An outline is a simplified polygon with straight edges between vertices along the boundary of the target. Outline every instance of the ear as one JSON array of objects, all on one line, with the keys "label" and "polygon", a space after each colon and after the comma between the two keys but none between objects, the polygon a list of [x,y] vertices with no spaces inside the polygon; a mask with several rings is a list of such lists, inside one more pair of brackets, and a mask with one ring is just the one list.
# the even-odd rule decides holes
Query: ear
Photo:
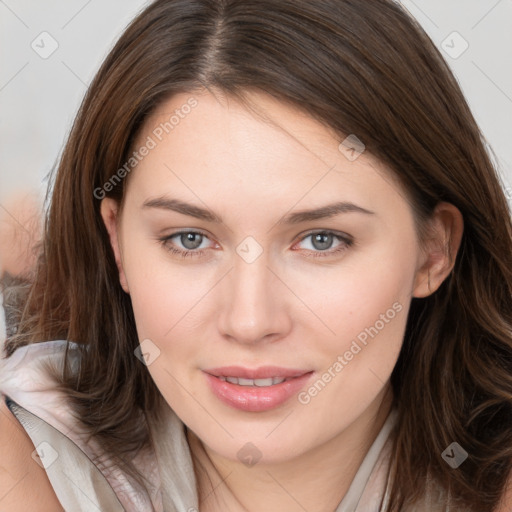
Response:
[{"label": "ear", "polygon": [[119,227],[119,219],[118,215],[119,209],[119,203],[115,200],[111,198],[104,198],[101,203],[101,214],[110,238],[110,241],[114,254],[119,273],[120,284],[125,292],[129,294],[129,289],[122,260]]},{"label": "ear", "polygon": [[453,269],[462,237],[464,225],[462,213],[453,205],[442,201],[436,207],[429,222],[430,237],[424,242],[423,259],[415,277],[413,296],[419,298],[429,296],[437,290]]}]

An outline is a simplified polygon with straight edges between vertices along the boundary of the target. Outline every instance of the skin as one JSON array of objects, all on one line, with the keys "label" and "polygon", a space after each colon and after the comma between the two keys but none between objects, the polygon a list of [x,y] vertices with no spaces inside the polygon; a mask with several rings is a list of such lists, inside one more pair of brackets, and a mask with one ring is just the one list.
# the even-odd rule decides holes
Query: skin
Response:
[{"label": "skin", "polygon": [[[352,162],[337,148],[343,138],[295,108],[260,93],[247,93],[254,106],[272,119],[266,120],[232,98],[200,91],[193,94],[199,103],[131,172],[122,209],[113,199],[103,199],[100,211],[109,233],[122,287],[131,297],[140,341],[149,339],[160,352],[147,368],[164,397],[188,428],[191,450],[203,463],[216,488],[210,494],[208,478],[198,472],[202,511],[333,511],[341,501],[366,453],[390,411],[390,376],[401,348],[411,298],[433,294],[452,269],[464,226],[460,212],[448,203],[439,204],[429,224],[431,232],[428,243],[420,244],[410,203],[389,170],[366,151]],[[237,364],[252,368],[271,365],[314,371],[307,389],[350,347],[353,340],[397,303],[403,307],[309,404],[302,404],[294,397],[275,409],[263,412],[242,412],[223,403],[209,390],[203,369]],[[375,213],[350,212],[293,225],[278,223],[286,214],[344,200]],[[164,195],[208,209],[224,219],[220,225],[169,210],[142,207],[145,201]],[[163,103],[145,125],[135,146],[140,148],[155,127],[193,95],[184,92]],[[203,232],[202,255],[182,257],[169,251],[168,246],[183,250],[193,246],[178,235],[167,241],[167,248],[159,239],[183,230]],[[264,252],[250,264],[235,251],[248,235],[254,238]],[[355,244],[348,246],[334,236],[331,245],[315,243],[310,231],[331,231],[352,236]],[[252,468],[241,463],[236,453],[249,441],[261,451],[261,459]]]},{"label": "skin", "polygon": [[27,510],[36,510],[42,512],[64,512],[56,496],[44,469],[31,457],[35,448],[30,438],[24,429],[6,406],[3,395],[0,399],[0,450],[0,511],[23,512]]}]

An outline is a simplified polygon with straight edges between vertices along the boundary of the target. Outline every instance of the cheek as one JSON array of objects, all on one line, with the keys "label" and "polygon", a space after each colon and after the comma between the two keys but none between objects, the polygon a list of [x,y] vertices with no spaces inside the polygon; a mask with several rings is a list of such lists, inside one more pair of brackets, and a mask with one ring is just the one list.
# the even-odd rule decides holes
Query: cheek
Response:
[{"label": "cheek", "polygon": [[313,353],[321,357],[322,366],[319,372],[319,381],[302,395],[303,403],[309,403],[311,414],[322,416],[325,407],[334,407],[354,413],[363,409],[377,396],[390,376],[398,358],[403,340],[410,303],[415,270],[414,250],[405,239],[400,243],[381,244],[362,258],[355,258],[336,273],[332,272],[328,282],[319,271],[317,278],[312,280],[316,285],[315,289],[323,292],[309,294],[311,309],[317,312],[325,325],[321,332],[325,334],[320,337],[311,332],[311,328],[318,330],[320,323],[311,324],[309,339],[316,344],[310,348]]},{"label": "cheek", "polygon": [[[410,302],[407,280],[388,275],[377,283],[373,281],[373,273],[367,272],[363,278],[357,279],[346,289],[337,293],[335,301],[324,307],[326,321],[335,334],[320,337],[311,333],[311,338],[316,344],[311,350],[322,362],[315,381],[298,396],[299,400],[311,421],[319,428],[325,428],[324,421],[331,422],[330,430],[333,435],[342,424],[349,424],[370,405],[382,391],[389,379],[398,359],[402,345]],[[338,422],[329,419],[335,410],[340,414]]]},{"label": "cheek", "polygon": [[195,308],[215,282],[213,278],[203,271],[199,272],[193,270],[193,265],[181,267],[171,261],[164,248],[157,245],[143,251],[139,249],[144,243],[148,246],[148,241],[139,243],[133,243],[131,247],[127,245],[124,266],[129,286],[131,299],[140,339],[151,338],[163,342],[172,337],[173,332],[178,329],[187,329],[198,321],[197,314],[200,308]]},{"label": "cheek", "polygon": [[337,267],[319,269],[309,275],[307,280],[297,274],[289,279],[295,279],[296,286],[294,290],[299,297],[305,297],[307,304],[318,320],[309,315],[310,325],[324,335],[321,339],[333,341],[327,343],[326,347],[328,351],[346,350],[353,339],[358,338],[363,342],[376,328],[380,335],[386,332],[386,337],[395,338],[404,328],[404,313],[409,306],[414,280],[416,264],[414,249],[404,241],[401,245],[389,243],[376,245],[364,254],[355,254]]},{"label": "cheek", "polygon": [[190,383],[195,369],[194,362],[199,352],[198,344],[200,337],[202,297],[204,299],[210,286],[208,277],[203,275],[202,279],[194,278],[190,270],[185,271],[157,257],[151,261],[138,261],[134,258],[127,267],[131,300],[139,339],[142,344],[146,343],[150,352],[156,355],[148,366],[148,370],[153,380],[169,404],[184,417],[188,418],[190,403],[190,395],[185,391],[191,389]]},{"label": "cheek", "polygon": [[[358,408],[357,402],[366,403],[373,399],[390,376],[400,352],[408,314],[409,302],[406,294],[401,294],[394,284],[380,283],[379,293],[361,290],[356,296],[342,297],[331,317],[331,327],[335,334],[322,338],[322,343],[315,346],[315,351],[322,354],[323,365],[320,372],[320,376],[326,372],[325,379],[336,382],[330,387],[332,394],[328,400],[345,406],[353,404],[347,409]],[[328,393],[323,397],[328,398]]]}]

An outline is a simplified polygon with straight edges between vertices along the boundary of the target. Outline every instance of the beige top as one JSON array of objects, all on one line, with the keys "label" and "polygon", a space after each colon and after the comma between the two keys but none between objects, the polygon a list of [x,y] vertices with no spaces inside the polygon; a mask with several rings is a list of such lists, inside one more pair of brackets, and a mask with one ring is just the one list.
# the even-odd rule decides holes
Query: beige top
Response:
[{"label": "beige top", "polygon": [[[198,500],[191,456],[183,424],[170,408],[166,409],[166,420],[160,425],[151,426],[155,446],[134,458],[134,464],[148,479],[148,486],[142,487],[113,464],[94,441],[85,442],[85,435],[78,422],[72,415],[64,394],[56,389],[54,383],[41,368],[41,362],[50,360],[57,365],[61,364],[67,340],[56,340],[21,347],[9,358],[0,361],[0,392],[7,405],[23,426],[32,440],[55,492],[64,509],[71,512],[123,511],[132,512],[198,512]],[[356,474],[347,493],[335,512],[379,512],[387,499],[388,462],[391,444],[390,432],[396,421],[396,411],[392,410]],[[78,352],[75,343],[69,342],[73,364],[78,364]],[[431,507],[422,509],[415,507],[415,512],[423,510],[433,511]]]}]

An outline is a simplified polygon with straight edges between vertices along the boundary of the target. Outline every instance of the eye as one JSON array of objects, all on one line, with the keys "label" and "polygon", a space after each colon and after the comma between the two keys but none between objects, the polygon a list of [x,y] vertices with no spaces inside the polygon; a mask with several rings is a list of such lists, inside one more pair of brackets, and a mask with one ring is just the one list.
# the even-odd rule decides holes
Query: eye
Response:
[{"label": "eye", "polygon": [[331,231],[317,231],[315,232],[311,232],[307,234],[300,239],[300,243],[310,239],[310,244],[311,249],[307,247],[307,250],[312,252],[311,257],[326,257],[343,252],[354,244],[353,238],[346,234],[343,234]]},{"label": "eye", "polygon": [[[205,234],[195,231],[180,231],[164,238],[159,239],[165,249],[182,257],[193,256],[199,256],[204,253],[207,246],[202,248],[201,247],[204,241],[209,240]],[[183,249],[179,247],[180,244],[183,248]]]},{"label": "eye", "polygon": [[[350,235],[329,231],[316,231],[305,235],[299,240],[299,244],[311,238],[310,248],[305,249],[311,253],[308,257],[326,257],[343,252],[354,244],[354,240]],[[184,258],[188,256],[193,257],[203,255],[209,247],[202,244],[210,239],[203,233],[196,231],[181,231],[160,239],[159,240],[165,249],[172,253]]]}]

